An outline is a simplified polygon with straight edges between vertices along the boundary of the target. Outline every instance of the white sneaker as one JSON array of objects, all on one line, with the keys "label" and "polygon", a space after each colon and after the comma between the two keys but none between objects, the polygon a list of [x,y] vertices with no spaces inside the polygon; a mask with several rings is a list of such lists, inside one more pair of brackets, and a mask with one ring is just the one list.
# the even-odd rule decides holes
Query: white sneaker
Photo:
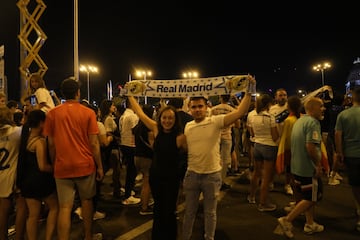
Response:
[{"label": "white sneaker", "polygon": [[[120,190],[122,193],[125,193],[125,188],[121,187]],[[134,197],[135,193],[132,189],[131,194],[132,197],[133,195]]]},{"label": "white sneaker", "polygon": [[334,177],[335,177],[335,179],[342,181],[343,179],[343,177],[338,173],[336,173]]},{"label": "white sneaker", "polygon": [[[98,211],[97,211],[95,212],[94,212],[93,216],[93,220],[95,220],[102,219],[106,217],[106,214]],[[81,207],[79,207],[73,212],[78,215],[79,219],[83,220],[82,215],[82,211]]]},{"label": "white sneaker", "polygon": [[286,184],[284,187],[285,193],[289,195],[293,195],[293,191],[290,185],[291,184]]},{"label": "white sneaker", "polygon": [[148,206],[150,206],[154,205],[154,199],[152,198],[150,198],[148,202]]},{"label": "white sneaker", "polygon": [[8,229],[8,237],[13,236],[11,235],[15,235],[16,231],[15,229],[15,225],[14,225],[9,228]]},{"label": "white sneaker", "polygon": [[285,217],[280,217],[279,219],[278,217],[278,222],[283,231],[284,234],[289,238],[293,238],[294,236],[294,234],[292,232],[292,227],[293,227],[291,223],[287,221]]},{"label": "white sneaker", "polygon": [[122,204],[125,205],[134,205],[140,203],[141,199],[140,198],[136,198],[132,196],[130,196],[130,197],[122,201]]},{"label": "white sneaker", "polygon": [[77,215],[78,215],[79,218],[82,219],[81,212],[81,207],[79,207],[73,212]]},{"label": "white sneaker", "polygon": [[340,180],[336,179],[334,175],[333,177],[329,177],[328,184],[329,185],[334,185],[332,186],[336,185],[339,185],[340,184]]},{"label": "white sneaker", "polygon": [[95,233],[97,234],[93,234],[92,239],[93,240],[102,240],[103,238],[102,233]]},{"label": "white sneaker", "polygon": [[305,224],[304,227],[304,232],[307,234],[311,234],[320,232],[324,231],[324,226],[319,224],[315,222],[314,221],[312,225],[308,224]]},{"label": "white sneaker", "polygon": [[106,217],[106,214],[98,211],[96,211],[93,216],[93,220],[97,220],[102,219]]},{"label": "white sneaker", "polygon": [[139,181],[143,179],[143,175],[144,174],[141,173],[137,174],[137,175],[135,179],[137,181]]}]

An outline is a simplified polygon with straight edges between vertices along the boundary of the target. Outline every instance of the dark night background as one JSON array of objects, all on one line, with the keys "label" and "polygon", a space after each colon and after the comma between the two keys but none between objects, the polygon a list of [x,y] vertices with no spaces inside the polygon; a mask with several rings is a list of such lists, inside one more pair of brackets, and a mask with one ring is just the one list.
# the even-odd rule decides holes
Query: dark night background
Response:
[{"label": "dark night background", "polygon": [[[329,61],[333,67],[325,71],[325,83],[334,87],[335,91],[343,92],[345,83],[354,60],[360,56],[359,29],[354,7],[349,4],[320,2],[313,4],[293,1],[287,5],[283,3],[267,5],[254,1],[251,6],[241,2],[229,1],[204,2],[196,1],[170,1],[166,2],[148,1],[89,1],[79,0],[79,62],[96,65],[101,73],[90,75],[91,97],[100,100],[106,96],[105,87],[107,81],[112,80],[114,85],[125,83],[136,68],[147,68],[153,71],[155,79],[179,79],[183,71],[194,69],[200,73],[200,77],[214,77],[218,76],[249,73],[256,76],[258,89],[262,91],[284,87],[292,95],[299,88],[311,91],[321,86],[321,73],[312,71],[312,66],[323,61]],[[63,79],[73,74],[73,1],[44,1],[47,7],[39,22],[40,26],[48,37],[40,51],[40,56],[49,68],[44,77],[48,88],[58,91],[60,83]],[[16,5],[16,1],[7,0],[0,3],[0,45],[5,45],[5,74],[8,79],[8,88],[9,99],[20,99],[19,51],[19,41],[17,37],[19,30],[19,10]],[[86,73],[80,73],[79,77],[83,85],[82,93],[86,98]]]}]

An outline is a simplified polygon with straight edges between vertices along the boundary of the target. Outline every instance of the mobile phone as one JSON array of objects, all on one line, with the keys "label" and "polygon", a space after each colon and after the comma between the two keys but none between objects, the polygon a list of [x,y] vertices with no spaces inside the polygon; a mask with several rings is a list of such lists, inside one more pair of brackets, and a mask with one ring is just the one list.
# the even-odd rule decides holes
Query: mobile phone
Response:
[{"label": "mobile phone", "polygon": [[30,103],[33,107],[34,106],[37,104],[36,96],[35,95],[31,95],[30,99]]}]

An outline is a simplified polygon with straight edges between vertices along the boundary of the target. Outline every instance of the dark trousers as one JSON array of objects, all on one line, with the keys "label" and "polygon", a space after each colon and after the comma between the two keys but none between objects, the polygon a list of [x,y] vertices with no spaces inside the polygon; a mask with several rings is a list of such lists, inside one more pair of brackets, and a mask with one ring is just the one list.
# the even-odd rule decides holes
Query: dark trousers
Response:
[{"label": "dark trousers", "polygon": [[129,198],[131,196],[131,192],[133,189],[135,185],[135,181],[137,173],[137,170],[135,166],[134,159],[135,151],[135,147],[131,147],[122,145],[120,147],[123,156],[123,160],[126,166],[126,171],[125,190],[125,199]]}]

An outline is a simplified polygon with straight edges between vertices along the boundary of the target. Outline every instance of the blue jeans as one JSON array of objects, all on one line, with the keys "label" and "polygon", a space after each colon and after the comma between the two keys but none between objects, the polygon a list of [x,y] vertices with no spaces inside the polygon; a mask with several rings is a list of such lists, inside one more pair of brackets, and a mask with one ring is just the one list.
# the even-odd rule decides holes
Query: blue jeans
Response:
[{"label": "blue jeans", "polygon": [[228,167],[231,163],[231,154],[232,140],[230,139],[221,139],[220,146],[221,161],[222,169],[222,180],[226,180],[225,179],[227,175]]},{"label": "blue jeans", "polygon": [[185,213],[183,223],[183,240],[188,240],[191,238],[193,226],[196,216],[199,204],[199,198],[202,191],[204,198],[203,202],[204,214],[204,223],[205,229],[204,240],[213,240],[215,234],[217,218],[217,197],[219,194],[222,181],[221,175],[221,171],[213,173],[207,174],[199,174],[192,171],[187,171],[185,175],[183,186],[185,195]]}]

